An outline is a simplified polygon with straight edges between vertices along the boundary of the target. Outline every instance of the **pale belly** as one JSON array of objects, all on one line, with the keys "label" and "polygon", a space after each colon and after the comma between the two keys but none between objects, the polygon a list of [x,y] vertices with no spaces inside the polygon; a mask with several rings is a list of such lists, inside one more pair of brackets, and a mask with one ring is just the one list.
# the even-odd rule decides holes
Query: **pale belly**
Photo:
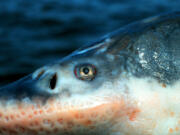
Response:
[{"label": "pale belly", "polygon": [[115,126],[117,130],[115,134],[126,135],[180,135],[180,105],[179,107],[180,99],[180,83],[178,82],[175,84],[170,86],[148,79],[136,79],[131,81],[130,85],[130,98],[132,98],[132,104],[136,106],[138,110],[138,111],[131,114],[133,116],[131,119],[127,117],[121,120],[120,118],[120,122]]}]

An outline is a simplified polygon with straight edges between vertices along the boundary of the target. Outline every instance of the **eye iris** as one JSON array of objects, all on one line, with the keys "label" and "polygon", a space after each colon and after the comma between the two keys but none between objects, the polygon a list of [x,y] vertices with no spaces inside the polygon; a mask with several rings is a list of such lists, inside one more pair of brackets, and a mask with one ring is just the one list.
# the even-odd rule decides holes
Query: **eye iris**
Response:
[{"label": "eye iris", "polygon": [[86,67],[84,68],[83,69],[83,73],[87,75],[89,73],[89,69],[90,68]]},{"label": "eye iris", "polygon": [[77,65],[74,69],[74,73],[77,78],[81,80],[85,80],[90,81],[94,79],[96,75],[96,67],[94,65],[88,64],[79,64],[81,65]]}]

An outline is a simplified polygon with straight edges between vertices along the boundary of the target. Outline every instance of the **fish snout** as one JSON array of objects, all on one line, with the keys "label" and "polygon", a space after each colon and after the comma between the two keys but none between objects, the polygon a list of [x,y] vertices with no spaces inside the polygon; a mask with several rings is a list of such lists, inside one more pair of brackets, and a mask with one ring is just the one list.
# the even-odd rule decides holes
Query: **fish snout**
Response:
[{"label": "fish snout", "polygon": [[1,93],[0,94],[0,98],[4,98],[7,99],[11,98],[16,99],[30,98],[37,97],[42,97],[44,98],[49,97],[56,94],[57,93],[57,89],[56,88],[58,76],[56,72],[44,69],[44,68],[40,69],[39,69],[32,74],[29,75],[7,86],[0,88]]}]

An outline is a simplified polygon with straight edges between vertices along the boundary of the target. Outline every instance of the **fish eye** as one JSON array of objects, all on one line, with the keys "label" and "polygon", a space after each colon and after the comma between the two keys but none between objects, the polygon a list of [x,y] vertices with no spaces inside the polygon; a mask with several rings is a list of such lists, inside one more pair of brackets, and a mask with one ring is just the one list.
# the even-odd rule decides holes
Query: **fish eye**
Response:
[{"label": "fish eye", "polygon": [[96,69],[94,65],[88,64],[81,64],[77,66],[76,66],[74,70],[74,73],[77,78],[81,80],[88,80],[89,81],[94,79],[96,75]]}]

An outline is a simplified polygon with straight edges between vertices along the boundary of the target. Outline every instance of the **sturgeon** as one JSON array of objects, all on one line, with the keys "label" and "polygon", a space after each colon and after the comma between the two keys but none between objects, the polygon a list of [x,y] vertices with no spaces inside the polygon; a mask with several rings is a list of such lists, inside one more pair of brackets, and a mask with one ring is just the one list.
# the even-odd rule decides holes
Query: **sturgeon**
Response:
[{"label": "sturgeon", "polygon": [[68,56],[62,59],[42,67],[31,74],[9,85],[0,88],[0,135],[180,135],[180,12],[170,12],[172,13],[163,14],[139,21],[133,23],[121,28],[117,31],[107,35],[95,42],[85,47],[79,49]]}]

